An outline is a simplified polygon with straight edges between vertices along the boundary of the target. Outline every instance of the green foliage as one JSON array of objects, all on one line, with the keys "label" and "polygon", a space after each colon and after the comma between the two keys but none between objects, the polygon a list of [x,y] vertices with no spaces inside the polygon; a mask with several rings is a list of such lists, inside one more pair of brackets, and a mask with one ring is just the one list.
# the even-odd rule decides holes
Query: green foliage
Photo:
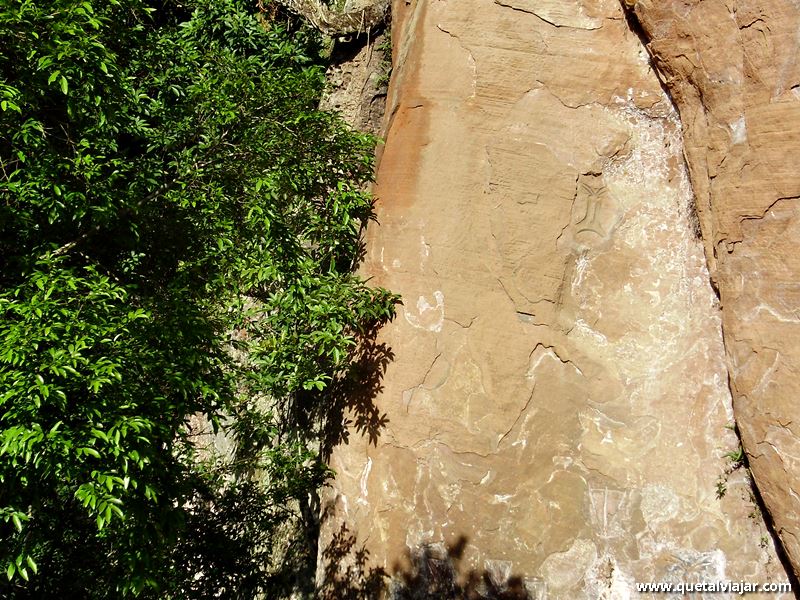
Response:
[{"label": "green foliage", "polygon": [[376,46],[376,50],[381,52],[382,56],[378,70],[381,74],[375,84],[376,88],[381,88],[388,87],[390,81],[393,68],[392,59],[393,61],[392,53],[393,55],[391,32],[391,27],[387,27],[383,33],[383,40]]},{"label": "green foliage", "polygon": [[[740,441],[735,449],[723,454],[723,458],[726,458],[729,462],[723,473],[718,478],[716,484],[716,495],[718,499],[723,498],[727,492],[727,485],[729,476],[735,471],[746,466],[746,455]],[[735,426],[726,427],[736,432]],[[749,468],[748,473],[749,476]]]},{"label": "green foliage", "polygon": [[[279,526],[329,475],[309,447],[307,433],[287,417],[301,394],[323,404],[329,383],[350,369],[358,335],[393,316],[394,295],[369,287],[351,273],[360,259],[360,232],[372,213],[370,197],[362,191],[371,176],[373,139],[350,131],[338,117],[315,109],[323,83],[315,37],[305,29],[290,32],[274,23],[265,28],[238,0],[10,0],[0,5],[0,330],[0,559],[7,576],[0,595],[11,598],[113,598],[129,595],[158,598],[250,597],[269,584]],[[215,427],[233,418],[239,449],[235,463],[203,459],[186,424],[189,415],[202,415]]]},{"label": "green foliage", "polygon": [[727,475],[722,475],[717,478],[716,484],[716,499],[722,499],[726,495],[727,491]]},{"label": "green foliage", "polygon": [[729,452],[723,455],[723,456],[729,460],[731,464],[731,468],[735,470],[739,468],[745,464],[745,456],[743,447],[742,447],[741,442],[736,449]]}]

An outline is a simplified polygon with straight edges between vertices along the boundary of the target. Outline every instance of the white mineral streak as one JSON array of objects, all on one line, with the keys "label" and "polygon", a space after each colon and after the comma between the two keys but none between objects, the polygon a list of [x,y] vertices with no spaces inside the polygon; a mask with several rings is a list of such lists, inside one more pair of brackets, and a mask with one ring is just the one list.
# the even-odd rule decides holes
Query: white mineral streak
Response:
[{"label": "white mineral streak", "polygon": [[[610,0],[465,0],[437,2],[396,1],[393,39],[397,55],[384,148],[376,189],[379,226],[369,229],[367,272],[403,296],[402,316],[385,328],[381,338],[394,352],[375,403],[388,420],[374,446],[357,432],[334,453],[333,466],[339,474],[325,502],[334,515],[324,525],[321,545],[344,524],[369,548],[370,563],[395,575],[395,591],[421,552],[465,576],[470,570],[495,580],[519,577],[528,593],[551,600],[638,598],[634,583],[681,578],[772,580],[778,572],[774,549],[758,545],[766,530],[758,519],[746,518],[753,510],[743,479],[720,500],[715,485],[727,464],[722,455],[735,447],[736,437],[727,427],[731,412],[718,307],[692,220],[693,193],[684,164],[680,121],[648,63],[639,39],[628,30],[619,2]],[[392,496],[359,481],[366,464],[371,482],[394,481]],[[342,494],[368,500],[344,515],[338,508]],[[743,125],[730,128],[733,137],[747,135]]]}]

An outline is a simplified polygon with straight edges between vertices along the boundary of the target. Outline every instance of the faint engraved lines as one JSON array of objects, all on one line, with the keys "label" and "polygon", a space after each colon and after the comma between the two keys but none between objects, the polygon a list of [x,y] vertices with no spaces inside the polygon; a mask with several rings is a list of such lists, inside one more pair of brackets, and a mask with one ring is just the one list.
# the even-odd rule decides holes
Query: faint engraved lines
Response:
[{"label": "faint engraved lines", "polygon": [[584,174],[579,176],[571,220],[571,237],[575,247],[582,250],[595,246],[609,239],[619,220],[617,207],[606,186],[603,174]]},{"label": "faint engraved lines", "polygon": [[725,567],[726,559],[724,553],[720,550],[708,552],[699,552],[689,549],[682,548],[671,553],[674,560],[666,569],[666,573],[662,580],[666,582],[679,583],[693,583],[721,581],[725,581]]},{"label": "faint engraved lines", "polygon": [[601,489],[597,488],[589,490],[589,495],[591,511],[590,517],[594,529],[600,538],[606,540],[623,537],[626,533],[629,518],[628,493],[618,490],[611,490],[606,487]]},{"label": "faint engraved lines", "polygon": [[594,183],[590,183],[584,180],[580,182],[580,190],[583,192],[585,200],[585,210],[583,216],[576,222],[577,228],[576,233],[588,232],[593,232],[602,237],[606,235],[602,225],[598,217],[598,211],[607,193],[606,185]]}]

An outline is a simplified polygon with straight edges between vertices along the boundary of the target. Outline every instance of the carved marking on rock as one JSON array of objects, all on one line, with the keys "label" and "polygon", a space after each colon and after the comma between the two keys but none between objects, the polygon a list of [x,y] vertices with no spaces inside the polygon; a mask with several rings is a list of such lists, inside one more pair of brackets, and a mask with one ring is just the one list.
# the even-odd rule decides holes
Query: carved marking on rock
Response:
[{"label": "carved marking on rock", "polygon": [[575,247],[582,250],[595,246],[609,239],[618,221],[617,208],[605,184],[603,175],[591,174],[585,174],[578,178],[571,222],[571,236]]},{"label": "carved marking on rock", "polygon": [[530,600],[547,600],[547,586],[544,580],[537,578],[528,577],[524,579],[525,591],[528,593]]},{"label": "carved marking on rock", "polygon": [[413,314],[408,308],[404,308],[403,313],[407,322],[416,328],[434,332],[441,331],[444,320],[444,294],[438,290],[433,293],[436,304],[432,305],[425,296],[419,296],[416,304],[417,314]]},{"label": "carved marking on rock", "polygon": [[581,189],[585,195],[586,201],[584,216],[577,222],[577,233],[588,231],[596,233],[597,235],[604,236],[605,232],[598,217],[598,211],[602,203],[607,192],[606,186],[602,185],[596,187],[586,182],[580,184]]},{"label": "carved marking on rock", "polygon": [[589,495],[591,511],[590,516],[593,527],[599,533],[599,537],[603,539],[619,538],[625,534],[624,521],[625,506],[627,497],[626,493],[618,490],[611,490],[606,487],[601,489],[589,489]]},{"label": "carved marking on rock", "polygon": [[689,549],[681,549],[672,553],[673,562],[668,567],[663,581],[676,583],[680,582],[689,583],[720,581],[725,580],[725,557],[722,551],[718,550],[709,552],[699,552]]}]

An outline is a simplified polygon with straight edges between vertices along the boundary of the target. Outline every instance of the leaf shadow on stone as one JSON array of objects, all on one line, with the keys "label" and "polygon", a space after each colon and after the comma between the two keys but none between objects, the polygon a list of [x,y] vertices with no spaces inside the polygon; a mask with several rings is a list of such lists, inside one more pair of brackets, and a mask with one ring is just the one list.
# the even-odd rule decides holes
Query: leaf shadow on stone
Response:
[{"label": "leaf shadow on stone", "polygon": [[370,565],[370,554],[364,545],[358,545],[356,538],[343,523],[320,554],[320,566],[317,596],[318,600],[534,600],[535,595],[527,588],[525,578],[495,569],[476,570],[466,565],[465,554],[469,539],[462,535],[455,542],[420,545],[412,551],[406,551],[402,559],[393,565],[391,571]]},{"label": "leaf shadow on stone", "polygon": [[340,444],[348,444],[352,432],[366,436],[372,445],[376,445],[381,432],[389,422],[387,415],[381,412],[375,403],[375,399],[384,389],[382,380],[388,366],[394,359],[394,354],[389,346],[377,339],[379,328],[376,326],[362,335],[358,340],[356,352],[351,365],[347,372],[333,382],[326,392],[324,402],[320,403],[320,412],[318,419],[321,424],[320,439],[320,455],[327,462],[333,449]]}]

